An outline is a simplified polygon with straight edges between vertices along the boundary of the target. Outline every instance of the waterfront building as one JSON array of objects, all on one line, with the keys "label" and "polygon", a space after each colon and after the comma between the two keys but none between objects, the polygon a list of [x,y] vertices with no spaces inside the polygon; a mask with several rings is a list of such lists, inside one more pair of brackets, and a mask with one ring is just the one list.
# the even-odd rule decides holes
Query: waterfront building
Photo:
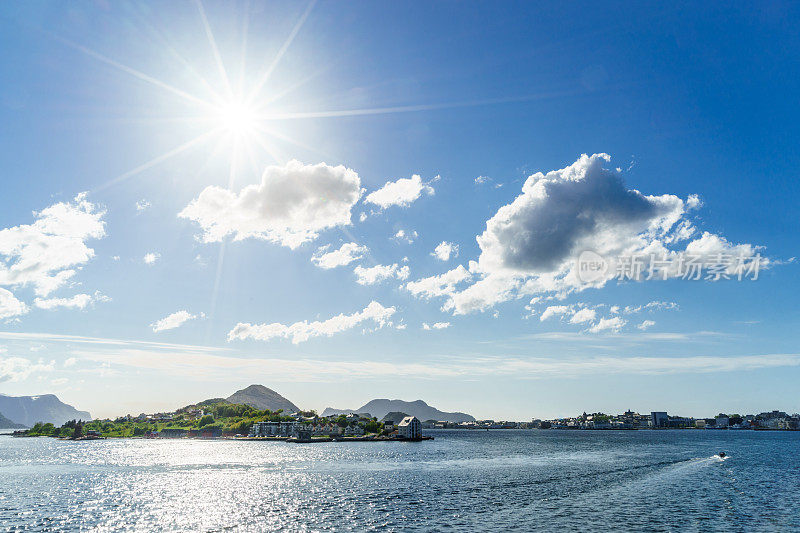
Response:
[{"label": "waterfront building", "polygon": [[656,428],[665,427],[667,426],[669,418],[667,412],[651,412],[652,426]]},{"label": "waterfront building", "polygon": [[694,419],[692,418],[674,416],[669,418],[667,426],[671,428],[678,428],[695,427],[696,423]]},{"label": "waterfront building", "polygon": [[410,439],[417,439],[421,437],[421,423],[415,416],[406,416],[398,425],[398,436]]},{"label": "waterfront building", "polygon": [[291,437],[296,431],[297,423],[293,421],[289,422],[281,421],[276,422],[268,421],[263,422],[256,422],[251,428],[249,435],[251,437]]}]

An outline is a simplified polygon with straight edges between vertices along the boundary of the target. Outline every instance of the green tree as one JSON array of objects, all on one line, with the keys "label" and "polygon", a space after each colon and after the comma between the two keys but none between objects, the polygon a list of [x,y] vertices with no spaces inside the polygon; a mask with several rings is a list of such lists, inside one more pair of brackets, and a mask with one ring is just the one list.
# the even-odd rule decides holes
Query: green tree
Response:
[{"label": "green tree", "polygon": [[376,433],[380,431],[382,426],[383,425],[379,422],[375,420],[372,420],[365,423],[364,428],[367,433]]}]

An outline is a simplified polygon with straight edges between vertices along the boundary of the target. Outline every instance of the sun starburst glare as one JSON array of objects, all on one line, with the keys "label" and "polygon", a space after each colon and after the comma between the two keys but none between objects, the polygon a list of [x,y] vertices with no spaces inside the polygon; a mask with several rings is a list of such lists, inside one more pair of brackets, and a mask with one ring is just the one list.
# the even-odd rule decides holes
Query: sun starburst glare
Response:
[{"label": "sun starburst glare", "polygon": [[235,136],[241,138],[252,135],[256,132],[257,120],[257,113],[255,109],[240,101],[233,101],[225,104],[216,109],[216,117],[221,128]]}]

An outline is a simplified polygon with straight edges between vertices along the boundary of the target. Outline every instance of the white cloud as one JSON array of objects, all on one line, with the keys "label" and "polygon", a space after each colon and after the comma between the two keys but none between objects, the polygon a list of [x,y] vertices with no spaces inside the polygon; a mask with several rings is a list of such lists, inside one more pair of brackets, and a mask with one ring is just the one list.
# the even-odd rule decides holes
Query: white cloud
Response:
[{"label": "white cloud", "polygon": [[[540,172],[530,176],[513,202],[500,208],[487,222],[485,231],[477,237],[481,253],[475,267],[469,270],[477,277],[472,286],[448,295],[444,308],[460,314],[486,310],[501,302],[524,296],[548,294],[561,298],[572,292],[603,286],[618,275],[611,267],[603,277],[591,283],[582,283],[576,275],[575,260],[582,251],[591,250],[604,257],[657,254],[672,257],[683,250],[671,248],[696,232],[686,213],[700,206],[699,198],[691,196],[685,200],[673,195],[647,196],[634,189],[627,188],[620,173],[603,167],[611,159],[607,154],[582,155],[570,166],[544,174]],[[706,232],[701,237],[687,243],[684,252],[711,256],[722,253],[753,258],[758,248],[749,244],[733,245],[723,238]]]},{"label": "white cloud", "polygon": [[67,368],[74,366],[77,362],[77,358],[73,357],[70,357],[65,360],[63,364],[64,367]]},{"label": "white cloud", "polygon": [[638,306],[626,306],[623,310],[623,314],[633,314],[645,311],[668,310],[676,310],[680,308],[676,302],[658,301],[652,301],[646,304]]},{"label": "white cloud", "polygon": [[180,310],[169,315],[161,319],[150,325],[155,333],[177,328],[189,321],[204,316],[203,314],[197,315],[192,314],[185,310]]},{"label": "white cloud", "polygon": [[544,321],[554,317],[561,317],[572,312],[571,306],[565,305],[557,305],[555,306],[548,306],[545,310],[540,317],[540,321]]},{"label": "white cloud", "polygon": [[606,318],[602,318],[587,331],[594,333],[605,331],[619,332],[620,329],[625,326],[627,322],[620,317],[616,316],[617,317]]},{"label": "white cloud", "polygon": [[53,298],[49,299],[35,298],[34,305],[41,309],[52,310],[60,307],[78,309],[84,309],[90,304],[98,302],[107,302],[112,299],[97,291],[92,295],[83,293],[67,298]]},{"label": "white cloud", "polygon": [[330,166],[324,163],[309,166],[293,159],[284,166],[269,166],[264,172],[261,183],[247,186],[238,193],[216,186],[208,186],[177,216],[197,222],[203,230],[202,241],[207,242],[218,242],[231,233],[235,240],[251,238],[263,239],[294,249],[306,242],[316,239],[321,231],[338,226],[348,226],[351,222],[351,210],[361,195],[360,178],[356,172],[343,166]]},{"label": "white cloud", "polygon": [[418,232],[414,230],[410,231],[407,231],[403,229],[399,229],[393,237],[399,241],[403,241],[411,245],[418,236]]},{"label": "white cloud", "polygon": [[349,315],[341,314],[326,320],[310,322],[306,321],[285,325],[280,323],[260,324],[238,323],[228,334],[228,341],[236,339],[242,340],[250,338],[265,341],[275,338],[289,338],[294,345],[319,336],[330,336],[356,327],[366,322],[373,322],[377,329],[391,324],[389,320],[397,310],[393,307],[385,307],[376,301],[372,301],[361,311]]},{"label": "white cloud", "polygon": [[373,192],[366,196],[365,202],[377,205],[384,209],[391,206],[395,205],[403,207],[407,207],[416,200],[424,193],[430,195],[435,193],[434,188],[428,184],[422,182],[420,175],[414,175],[410,178],[401,178],[393,182],[388,182],[381,188]]},{"label": "white cloud", "polygon": [[354,272],[357,277],[357,283],[364,285],[370,285],[378,283],[390,278],[396,278],[400,280],[404,280],[408,278],[410,271],[408,265],[400,266],[396,263],[391,265],[376,265],[372,267],[355,266]]},{"label": "white cloud", "polygon": [[449,322],[437,322],[432,324],[424,323],[422,325],[422,330],[439,330],[448,328],[452,324]]},{"label": "white cloud", "polygon": [[646,196],[635,190],[627,189],[618,173],[604,168],[604,163],[611,159],[606,153],[590,156],[584,155],[569,167],[544,174],[540,172],[529,177],[523,186],[521,194],[512,203],[501,208],[487,223],[486,231],[477,238],[482,252],[479,261],[484,270],[526,274],[547,273],[558,271],[582,250],[593,250],[603,255],[607,252],[641,246],[641,234],[655,235],[673,226],[684,212],[684,202],[674,195]]},{"label": "white cloud", "polygon": [[[494,182],[494,180],[490,177],[484,176],[482,175],[475,178],[474,182],[479,185],[489,184],[490,183]],[[494,188],[497,189],[502,187],[504,183],[494,183]]]},{"label": "white cloud", "polygon": [[604,303],[593,307],[583,303],[576,304],[548,306],[542,313],[540,317],[540,321],[545,321],[551,318],[558,318],[566,321],[571,324],[585,324],[590,327],[586,330],[593,333],[598,333],[604,331],[610,331],[617,334],[627,323],[625,320],[619,317],[605,318],[598,319],[597,309],[605,306]]},{"label": "white cloud", "polygon": [[459,245],[446,241],[442,241],[434,250],[435,251],[430,254],[435,257],[441,261],[449,261],[451,257],[457,257],[459,253]]},{"label": "white cloud", "polygon": [[137,212],[139,212],[143,211],[151,207],[151,203],[144,199],[141,200],[136,202],[136,204],[135,204]]},{"label": "white cloud", "polygon": [[13,317],[27,313],[29,309],[25,303],[19,300],[8,290],[0,288],[0,319],[4,319]]},{"label": "white cloud", "polygon": [[46,372],[50,372],[54,370],[55,362],[53,361],[46,363],[41,360],[34,362],[24,358],[16,357],[0,357],[0,383],[5,382],[13,382],[22,381],[28,378],[32,373]]},{"label": "white cloud", "polygon": [[444,296],[452,295],[456,290],[457,285],[471,279],[472,275],[461,264],[458,267],[442,274],[406,283],[406,289],[416,297],[428,299]]},{"label": "white cloud", "polygon": [[152,265],[159,260],[161,256],[160,253],[156,252],[150,252],[145,254],[143,258],[144,263],[148,265]]},{"label": "white cloud", "polygon": [[338,250],[328,252],[329,245],[319,248],[311,260],[314,264],[323,269],[330,269],[347,265],[357,260],[362,258],[364,254],[369,252],[368,247],[352,242],[343,244]]},{"label": "white cloud", "polygon": [[639,329],[643,331],[648,329],[656,324],[654,321],[650,320],[644,320],[643,322],[636,326]]},{"label": "white cloud", "polygon": [[105,213],[86,200],[86,193],[81,193],[71,202],[62,202],[54,204],[37,213],[33,224],[10,227],[0,230],[0,286],[34,286],[37,295],[46,296],[63,285],[76,274],[77,270],[94,256],[94,251],[86,245],[86,241],[105,237],[105,223],[102,219]]},{"label": "white cloud", "polygon": [[399,280],[407,280],[410,274],[410,267],[407,265],[403,265],[397,269],[396,276]]},{"label": "white cloud", "polygon": [[596,318],[597,314],[596,310],[591,308],[586,307],[579,310],[574,313],[570,319],[570,323],[575,324],[581,324],[589,322],[593,322]]}]

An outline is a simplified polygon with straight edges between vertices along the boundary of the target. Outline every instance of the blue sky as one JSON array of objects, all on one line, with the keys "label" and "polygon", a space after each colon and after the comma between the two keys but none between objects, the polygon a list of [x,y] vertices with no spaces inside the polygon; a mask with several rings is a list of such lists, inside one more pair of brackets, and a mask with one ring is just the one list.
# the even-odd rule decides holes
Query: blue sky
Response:
[{"label": "blue sky", "polygon": [[[795,390],[800,373],[796,331],[798,182],[798,63],[797,6],[785,2],[731,7],[615,3],[536,6],[525,3],[428,4],[350,3],[86,3],[25,2],[0,7],[0,159],[3,164],[0,218],[0,393],[53,393],[98,417],[167,409],[262,382],[305,408],[356,407],[375,397],[425,400],[444,410],[464,410],[480,417],[524,419],[587,411],[662,410],[696,416],[724,411],[800,410]],[[586,248],[610,257],[658,250],[676,257],[687,251],[765,259],[757,280],[689,281],[673,275],[665,281],[618,282],[611,274],[588,286],[574,281],[575,257]],[[436,284],[442,274],[459,283]]]}]

